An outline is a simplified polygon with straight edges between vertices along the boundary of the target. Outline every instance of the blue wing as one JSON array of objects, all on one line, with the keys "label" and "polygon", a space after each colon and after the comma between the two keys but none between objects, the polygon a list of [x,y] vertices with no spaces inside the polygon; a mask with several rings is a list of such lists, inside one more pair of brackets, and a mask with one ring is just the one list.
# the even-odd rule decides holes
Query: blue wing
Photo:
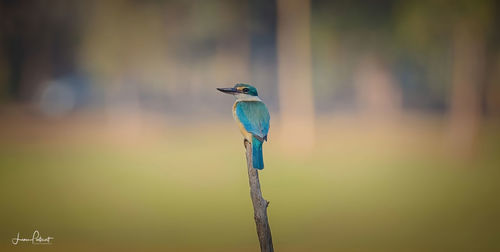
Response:
[{"label": "blue wing", "polygon": [[262,139],[267,140],[267,135],[269,130],[269,126],[270,116],[265,104],[259,101],[241,101],[236,104],[236,115],[247,131],[256,136]]}]

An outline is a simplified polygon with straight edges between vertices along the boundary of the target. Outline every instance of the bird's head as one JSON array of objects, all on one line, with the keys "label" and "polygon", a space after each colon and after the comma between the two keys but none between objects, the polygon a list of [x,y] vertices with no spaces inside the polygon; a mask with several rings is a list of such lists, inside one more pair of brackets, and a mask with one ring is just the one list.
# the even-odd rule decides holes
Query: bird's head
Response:
[{"label": "bird's head", "polygon": [[224,93],[231,94],[237,97],[237,99],[241,99],[248,98],[257,97],[258,93],[256,88],[248,84],[241,83],[237,83],[234,87],[230,88],[218,88],[216,89]]}]

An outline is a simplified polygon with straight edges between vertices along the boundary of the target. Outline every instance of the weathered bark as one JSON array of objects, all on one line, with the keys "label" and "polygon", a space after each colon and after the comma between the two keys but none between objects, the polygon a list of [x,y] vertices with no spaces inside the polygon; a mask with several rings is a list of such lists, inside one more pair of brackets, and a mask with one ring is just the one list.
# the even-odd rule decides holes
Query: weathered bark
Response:
[{"label": "weathered bark", "polygon": [[272,240],[271,232],[268,220],[267,213],[267,209],[269,202],[264,199],[261,192],[259,179],[258,174],[258,169],[253,168],[252,161],[252,150],[251,143],[246,140],[245,139],[244,143],[246,150],[247,165],[248,171],[250,189],[250,193],[254,210],[254,217],[261,250],[263,252],[270,252],[274,251]]}]

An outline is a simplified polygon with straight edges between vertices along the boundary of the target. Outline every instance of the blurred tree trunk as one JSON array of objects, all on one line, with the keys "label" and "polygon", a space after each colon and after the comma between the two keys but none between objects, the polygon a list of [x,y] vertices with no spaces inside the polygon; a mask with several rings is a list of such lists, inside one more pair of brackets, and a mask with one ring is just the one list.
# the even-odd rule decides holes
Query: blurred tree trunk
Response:
[{"label": "blurred tree trunk", "polygon": [[450,106],[449,134],[451,147],[454,154],[467,156],[473,154],[481,115],[481,104],[480,85],[483,80],[484,74],[485,48],[484,31],[469,21],[461,20],[456,25],[453,36],[453,53],[454,59],[452,71],[452,85]]},{"label": "blurred tree trunk", "polygon": [[61,3],[57,2],[50,6],[40,1],[33,1],[29,3],[21,1],[5,1],[0,4],[0,14],[4,22],[2,25],[2,39],[5,44],[4,49],[9,75],[7,80],[9,84],[8,93],[14,100],[25,102],[33,99],[41,85],[46,81],[52,77],[53,65],[53,50],[52,46],[54,39],[54,35],[58,22],[57,17],[52,10],[57,7],[61,7]]},{"label": "blurred tree trunk", "polygon": [[357,104],[362,115],[367,119],[383,122],[384,121],[389,121],[400,113],[402,106],[402,92],[396,82],[388,66],[376,55],[369,53],[361,58],[361,61],[355,69],[354,78],[354,84],[356,88]]},{"label": "blurred tree trunk", "polygon": [[488,114],[495,117],[500,118],[500,52],[495,55],[496,58],[493,64],[490,78],[487,86],[485,91],[486,107]]},{"label": "blurred tree trunk", "polygon": [[[310,0],[277,0],[278,27],[277,31],[278,35],[277,41],[278,47],[278,74],[280,107],[281,117],[281,134],[289,150],[304,151],[310,150],[313,146],[314,142],[314,108],[312,78],[311,54],[310,23],[311,6]],[[301,140],[291,141],[286,141],[292,137]]]},{"label": "blurred tree trunk", "polygon": [[8,73],[10,70],[5,56],[3,38],[1,32],[0,34],[0,103],[5,101],[7,99],[8,95],[8,86],[9,78]]}]

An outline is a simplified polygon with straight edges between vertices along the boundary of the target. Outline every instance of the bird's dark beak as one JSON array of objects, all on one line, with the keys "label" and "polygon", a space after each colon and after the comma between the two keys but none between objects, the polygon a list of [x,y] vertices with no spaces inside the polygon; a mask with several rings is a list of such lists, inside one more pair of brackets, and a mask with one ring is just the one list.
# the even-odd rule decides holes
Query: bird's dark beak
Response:
[{"label": "bird's dark beak", "polygon": [[221,91],[221,92],[229,94],[233,94],[238,93],[238,90],[235,88],[217,88],[217,90]]}]

